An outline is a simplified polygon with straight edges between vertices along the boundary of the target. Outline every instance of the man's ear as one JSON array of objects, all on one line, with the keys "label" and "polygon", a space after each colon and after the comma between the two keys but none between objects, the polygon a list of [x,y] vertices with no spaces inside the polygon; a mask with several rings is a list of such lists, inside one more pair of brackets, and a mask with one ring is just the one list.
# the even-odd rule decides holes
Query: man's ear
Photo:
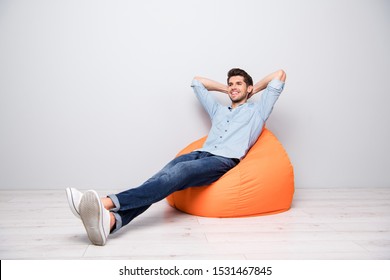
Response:
[{"label": "man's ear", "polygon": [[253,90],[253,86],[248,86],[247,89],[247,93],[251,94]]}]

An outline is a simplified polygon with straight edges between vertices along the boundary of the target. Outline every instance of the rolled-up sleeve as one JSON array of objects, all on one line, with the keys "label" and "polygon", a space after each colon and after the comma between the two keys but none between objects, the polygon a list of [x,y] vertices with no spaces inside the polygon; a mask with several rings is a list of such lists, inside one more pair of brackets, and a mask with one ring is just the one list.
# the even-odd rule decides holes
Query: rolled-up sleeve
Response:
[{"label": "rolled-up sleeve", "polygon": [[210,93],[204,86],[201,82],[195,79],[191,82],[191,86],[193,89],[198,99],[206,111],[209,115],[212,120],[214,118],[213,117],[217,111],[220,105],[213,97]]},{"label": "rolled-up sleeve", "polygon": [[277,79],[274,79],[270,82],[269,82],[266,88],[262,94],[260,99],[259,106],[259,110],[263,121],[266,121],[270,115],[273,109],[274,104],[275,104],[284,88],[285,83]]}]

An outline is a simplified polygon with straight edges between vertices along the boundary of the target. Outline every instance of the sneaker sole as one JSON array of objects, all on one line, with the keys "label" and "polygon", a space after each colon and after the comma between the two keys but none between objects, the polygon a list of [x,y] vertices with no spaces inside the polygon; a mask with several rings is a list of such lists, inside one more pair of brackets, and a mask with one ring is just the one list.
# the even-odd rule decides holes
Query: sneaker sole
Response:
[{"label": "sneaker sole", "polygon": [[97,193],[93,191],[89,191],[84,194],[81,201],[79,210],[81,218],[90,240],[93,244],[103,246],[106,242],[106,236],[103,226],[102,215],[103,217],[103,212],[101,208],[102,206],[100,202],[100,199]]}]

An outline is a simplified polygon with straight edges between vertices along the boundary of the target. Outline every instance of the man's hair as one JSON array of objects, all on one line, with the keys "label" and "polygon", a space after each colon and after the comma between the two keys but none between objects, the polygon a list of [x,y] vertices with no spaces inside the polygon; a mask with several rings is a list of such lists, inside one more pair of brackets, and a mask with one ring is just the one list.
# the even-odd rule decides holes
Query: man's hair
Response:
[{"label": "man's hair", "polygon": [[251,76],[245,71],[239,68],[234,68],[230,70],[227,75],[228,75],[227,81],[229,84],[229,79],[233,76],[242,76],[244,78],[244,82],[245,82],[247,86],[253,86],[253,81]]}]

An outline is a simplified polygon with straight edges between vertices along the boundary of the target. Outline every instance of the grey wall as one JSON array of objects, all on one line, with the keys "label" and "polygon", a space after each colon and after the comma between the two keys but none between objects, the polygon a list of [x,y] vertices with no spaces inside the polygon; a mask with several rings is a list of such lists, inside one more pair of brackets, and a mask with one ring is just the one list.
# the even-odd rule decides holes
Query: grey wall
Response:
[{"label": "grey wall", "polygon": [[[224,82],[227,70],[233,67],[244,67],[256,80],[282,67],[288,74],[286,88],[267,124],[285,147],[295,168],[296,187],[390,187],[389,157],[390,124],[388,77],[390,65],[390,5],[388,1],[301,1],[244,1],[208,0],[184,1],[176,0],[112,1],[56,1],[0,0],[0,188],[61,188],[68,186],[120,189],[137,185],[154,173],[184,146],[207,133],[210,124],[189,87],[193,76],[201,75]],[[221,102],[227,102],[226,96],[216,94]]]}]

